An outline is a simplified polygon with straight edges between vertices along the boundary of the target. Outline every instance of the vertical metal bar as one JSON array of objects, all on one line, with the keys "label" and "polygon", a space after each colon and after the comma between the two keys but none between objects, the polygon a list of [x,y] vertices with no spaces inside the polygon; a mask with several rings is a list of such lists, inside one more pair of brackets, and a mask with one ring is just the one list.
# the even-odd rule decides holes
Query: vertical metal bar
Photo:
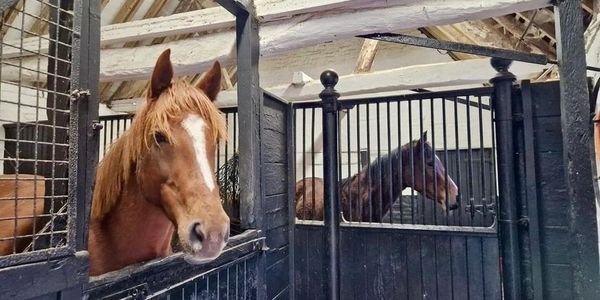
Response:
[{"label": "vertical metal bar", "polygon": [[471,130],[471,105],[470,107],[471,100],[469,95],[467,95],[466,100],[469,105],[465,105],[466,111],[466,115],[467,123],[466,121],[467,129],[467,145],[468,149],[467,154],[468,166],[467,173],[468,171],[467,190],[467,195],[469,203],[468,205],[469,209],[470,216],[469,221],[469,225],[473,227],[473,222],[475,210],[474,205],[473,177],[472,137]]},{"label": "vertical metal bar", "polygon": [[437,184],[436,167],[436,159],[435,134],[435,126],[434,122],[435,118],[434,113],[434,99],[430,97],[430,107],[431,129],[431,138],[430,138],[432,149],[432,156],[433,164],[432,162],[433,174],[434,197],[433,208],[433,224],[438,225],[437,216],[438,197],[439,197],[437,189],[438,183]]},{"label": "vertical metal bar", "polygon": [[311,136],[310,140],[311,144],[311,184],[312,182],[311,195],[312,204],[311,210],[313,219],[315,218],[316,210],[316,201],[315,180],[316,174],[315,169],[316,171],[315,164],[315,132],[316,118],[315,113],[316,109],[314,106],[311,110]]},{"label": "vertical metal bar", "polygon": [[409,139],[409,147],[410,151],[409,156],[409,164],[411,172],[411,218],[412,224],[415,224],[415,201],[414,196],[415,198],[414,190],[415,182],[414,149],[414,145],[412,145],[413,138],[412,113],[412,100],[408,100],[408,105]]},{"label": "vertical metal bar", "polygon": [[[461,197],[460,193],[461,189],[461,163],[460,154],[461,150],[460,147],[460,140],[458,126],[459,122],[458,121],[458,108],[457,97],[455,96],[453,97],[454,107],[454,123],[455,137],[456,161],[457,179],[457,183],[459,190],[459,194],[457,197],[457,201],[459,201]],[[462,227],[462,215],[463,217],[462,211],[464,210],[460,209],[458,215],[458,225]]]},{"label": "vertical metal bar", "polygon": [[442,104],[442,122],[443,136],[444,158],[444,162],[445,170],[444,174],[445,182],[445,192],[446,206],[445,215],[446,225],[449,225],[449,219],[448,214],[449,210],[448,199],[449,194],[448,191],[449,187],[448,178],[449,178],[448,173],[448,166],[449,168],[448,159],[447,139],[446,110],[446,101],[449,100],[443,97],[441,98]]},{"label": "vertical metal bar", "polygon": [[480,163],[480,178],[481,182],[480,191],[480,203],[482,206],[482,213],[483,217],[480,226],[486,226],[485,222],[487,218],[487,205],[488,201],[485,196],[486,196],[486,183],[485,179],[486,175],[485,168],[485,158],[484,153],[485,155],[484,138],[483,130],[482,101],[481,96],[478,96],[478,105],[479,127],[479,141]]},{"label": "vertical metal bar", "polygon": [[491,63],[494,68],[498,72],[491,82],[494,86],[494,95],[495,125],[497,133],[498,166],[499,186],[499,231],[501,240],[502,272],[504,287],[504,294],[507,299],[521,299],[522,294],[521,289],[517,218],[518,216],[516,203],[515,170],[513,159],[513,127],[512,104],[512,86],[515,76],[507,70],[512,62],[508,60],[492,58]]},{"label": "vertical metal bar", "polygon": [[371,164],[371,155],[370,138],[371,140],[370,133],[370,104],[368,103],[364,106],[366,106],[366,124],[367,132],[366,130],[367,150],[367,188],[366,186],[367,191],[368,203],[369,215],[368,222],[373,222],[373,210],[372,187]]},{"label": "vertical metal bar", "polygon": [[348,207],[348,216],[345,216],[347,220],[352,221],[353,212],[352,207],[352,200],[351,185],[352,167],[351,169],[352,164],[351,157],[352,157],[351,152],[351,124],[350,120],[351,116],[350,113],[350,109],[347,109],[346,115],[347,125],[347,141],[348,157],[347,168],[348,172],[347,177],[347,182],[346,180],[348,198],[346,200]]},{"label": "vertical metal bar", "polygon": [[303,182],[302,187],[303,187],[302,194],[303,192],[302,203],[303,208],[302,213],[302,219],[306,221],[306,181],[304,181],[306,177],[306,108],[302,108],[302,158],[303,156],[302,163],[303,161],[302,170],[302,178]]},{"label": "vertical metal bar", "polygon": [[403,162],[403,158],[404,152],[402,146],[402,129],[401,122],[402,120],[401,101],[397,101],[397,121],[398,143],[398,153],[399,157],[398,162],[398,174],[399,178],[398,182],[399,186],[399,195],[400,217],[400,223],[405,225],[404,219],[403,202],[404,204],[403,195],[403,190],[405,186],[404,177]]},{"label": "vertical metal bar", "polygon": [[376,107],[377,111],[376,114],[377,125],[376,123],[377,132],[376,136],[377,140],[377,163],[378,185],[378,211],[379,209],[378,218],[378,222],[381,222],[383,217],[382,213],[383,203],[383,180],[382,176],[383,171],[381,157],[381,129],[380,120],[381,122],[380,113],[380,104],[381,103],[377,102]]},{"label": "vertical metal bar", "polygon": [[[357,135],[357,169],[359,173],[361,170],[361,153],[360,148],[361,142],[360,135],[361,137],[360,130],[360,105],[356,105],[356,113],[357,111],[356,117],[357,131],[356,129]],[[357,191],[358,190],[356,202],[358,203],[357,207],[359,210],[358,214],[359,218],[358,221],[361,222],[363,221],[363,205],[360,194],[362,196],[360,180],[358,183]]]},{"label": "vertical metal bar", "polygon": [[424,118],[423,109],[423,99],[421,96],[419,99],[419,137],[421,138],[420,149],[417,149],[420,151],[421,165],[421,179],[423,186],[423,191],[420,196],[421,202],[418,206],[421,208],[420,213],[422,216],[421,221],[422,219],[422,224],[426,224],[425,218],[426,206],[426,192],[427,186],[426,177],[426,173],[425,152],[424,154],[425,146],[425,142],[426,141],[422,140],[424,131],[424,125],[423,116]]},{"label": "vertical metal bar", "polygon": [[322,83],[325,88],[319,95],[322,100],[324,155],[324,201],[325,213],[324,220],[326,232],[325,237],[325,241],[326,249],[325,253],[326,259],[325,269],[327,276],[327,290],[325,291],[328,299],[336,300],[339,299],[339,286],[340,282],[339,271],[339,205],[337,189],[338,181],[337,174],[337,132],[338,134],[337,125],[338,105],[337,100],[339,95],[334,88],[338,81],[338,75],[333,71],[329,70],[323,72],[320,77]]},{"label": "vertical metal bar", "polygon": [[387,139],[388,143],[387,147],[388,159],[388,171],[387,175],[389,187],[388,191],[389,195],[388,198],[389,204],[389,208],[390,224],[393,223],[393,205],[394,199],[393,194],[394,186],[393,188],[394,183],[393,178],[393,160],[391,144],[391,112],[390,101],[388,100],[386,101],[387,123]]},{"label": "vertical metal bar", "polygon": [[584,43],[581,1],[567,0],[555,1],[555,23],[557,36],[557,55],[560,75],[561,121],[563,140],[563,152],[569,204],[569,230],[572,248],[571,265],[573,269],[574,293],[575,299],[593,299],[600,295],[600,287],[597,224],[594,188],[592,183],[591,144],[590,140],[593,135],[589,116],[591,111],[590,107],[586,75],[586,57]]}]

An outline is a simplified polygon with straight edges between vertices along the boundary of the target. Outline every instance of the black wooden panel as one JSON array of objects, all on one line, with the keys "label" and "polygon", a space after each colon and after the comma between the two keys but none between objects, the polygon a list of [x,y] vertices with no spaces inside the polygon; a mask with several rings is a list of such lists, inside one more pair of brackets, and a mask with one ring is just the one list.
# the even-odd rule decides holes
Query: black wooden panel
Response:
[{"label": "black wooden panel", "polygon": [[573,299],[573,295],[572,274],[573,271],[570,265],[563,265],[545,264],[544,281],[544,293],[545,299]]},{"label": "black wooden panel", "polygon": [[544,262],[550,264],[568,264],[570,260],[568,253],[572,250],[572,246],[570,243],[570,239],[567,227],[541,227],[541,233],[542,237],[541,242],[542,257]]},{"label": "black wooden panel", "polygon": [[265,195],[267,196],[279,194],[283,194],[287,193],[288,188],[287,181],[288,180],[287,175],[288,175],[287,164],[277,163],[265,163],[263,167],[264,169],[265,182],[264,191]]},{"label": "black wooden panel", "polygon": [[422,280],[423,298],[434,298],[438,295],[437,286],[437,274],[436,263],[437,257],[436,237],[431,235],[425,235],[421,237],[421,250],[420,250],[422,274]]},{"label": "black wooden panel", "polygon": [[422,298],[423,293],[422,282],[422,270],[420,250],[421,250],[421,236],[417,235],[406,236],[407,242],[407,255],[409,258],[406,266],[408,274],[410,274],[408,278],[408,283],[407,287],[408,291],[409,299],[418,299]]},{"label": "black wooden panel", "polygon": [[484,288],[484,293],[485,299],[498,299],[501,294],[501,282],[500,269],[499,246],[497,238],[482,238],[483,261],[485,277]]},{"label": "black wooden panel", "polygon": [[264,212],[263,227],[266,238],[266,244],[270,250],[266,254],[266,273],[267,299],[278,298],[282,299],[289,298],[290,288],[290,269],[291,265],[289,249],[290,237],[290,216],[289,195],[290,191],[289,179],[290,169],[289,164],[291,155],[288,150],[291,130],[289,119],[289,105],[275,98],[264,92],[263,97],[264,103],[261,122],[262,126],[261,133],[261,142],[263,185],[262,211]]},{"label": "black wooden panel", "polygon": [[435,240],[436,260],[436,272],[437,294],[437,299],[452,299],[452,292],[453,288],[452,283],[452,270],[451,237],[447,236],[437,236]]},{"label": "black wooden panel", "polygon": [[539,117],[533,119],[533,125],[535,129],[535,150],[539,152],[553,151],[558,152],[562,152],[561,125],[559,116],[554,116],[550,117]]},{"label": "black wooden panel", "polygon": [[451,236],[452,273],[457,275],[452,276],[452,287],[454,299],[469,299],[468,276],[468,266],[466,242],[466,237],[458,236]]},{"label": "black wooden panel", "polygon": [[477,237],[467,237],[467,257],[468,275],[469,299],[484,299],[484,290],[485,272],[483,271],[482,258],[482,249],[481,238]]},{"label": "black wooden panel", "polygon": [[263,132],[263,147],[269,150],[264,152],[263,158],[265,163],[286,163],[288,156],[288,151],[285,143],[282,144],[282,141],[285,141],[285,135],[278,132],[272,130],[266,129]]},{"label": "black wooden panel", "polygon": [[560,116],[560,107],[559,102],[560,88],[557,81],[553,82],[531,84],[531,88],[532,98],[534,106],[534,118],[548,116]]},{"label": "black wooden panel", "polygon": [[[491,235],[485,236],[438,233],[412,233],[372,228],[363,228],[341,227],[341,299],[485,299],[501,299],[500,276],[497,238]],[[311,225],[296,225],[296,299],[323,299],[322,284],[322,252],[314,250],[323,244],[323,227]]]},{"label": "black wooden panel", "polygon": [[267,230],[283,226],[289,224],[289,213],[287,205],[286,206],[269,211],[265,214],[266,228]]}]

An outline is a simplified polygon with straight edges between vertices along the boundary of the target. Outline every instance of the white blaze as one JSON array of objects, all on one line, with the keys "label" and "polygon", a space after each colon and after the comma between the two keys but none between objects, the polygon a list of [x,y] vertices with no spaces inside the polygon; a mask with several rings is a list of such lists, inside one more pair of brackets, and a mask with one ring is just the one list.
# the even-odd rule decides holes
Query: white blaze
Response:
[{"label": "white blaze", "polygon": [[212,179],[212,174],[207,155],[205,135],[205,123],[203,119],[197,115],[193,114],[187,117],[182,123],[183,128],[187,131],[192,140],[197,163],[206,185],[211,192],[216,185]]}]

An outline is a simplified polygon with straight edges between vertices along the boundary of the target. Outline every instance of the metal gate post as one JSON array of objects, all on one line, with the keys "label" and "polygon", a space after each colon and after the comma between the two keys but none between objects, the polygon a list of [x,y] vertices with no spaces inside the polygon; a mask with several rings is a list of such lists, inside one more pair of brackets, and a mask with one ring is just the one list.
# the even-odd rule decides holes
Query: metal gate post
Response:
[{"label": "metal gate post", "polygon": [[326,249],[325,254],[325,259],[327,263],[324,266],[327,277],[326,291],[327,299],[335,300],[339,299],[340,284],[339,269],[339,225],[340,219],[338,195],[338,160],[337,153],[338,147],[337,143],[338,125],[338,99],[339,95],[334,88],[339,79],[337,73],[331,70],[327,70],[322,73],[320,77],[321,82],[325,88],[319,96],[322,100],[323,129],[324,171],[324,221],[326,232],[324,237]]},{"label": "metal gate post", "polygon": [[496,134],[498,174],[499,210],[498,222],[499,226],[500,250],[502,262],[502,277],[505,299],[521,299],[521,290],[518,233],[518,215],[516,197],[514,155],[513,134],[512,99],[512,87],[516,77],[508,69],[512,61],[505,59],[491,58],[491,64],[498,73],[489,81],[494,85],[493,102]]}]

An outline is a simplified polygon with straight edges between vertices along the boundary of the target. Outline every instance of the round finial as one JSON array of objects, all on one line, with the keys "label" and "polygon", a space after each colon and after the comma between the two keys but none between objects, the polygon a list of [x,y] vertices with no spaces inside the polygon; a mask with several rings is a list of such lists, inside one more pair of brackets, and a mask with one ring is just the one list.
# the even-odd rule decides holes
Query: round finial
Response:
[{"label": "round finial", "polygon": [[491,64],[494,69],[498,72],[506,72],[512,63],[512,60],[502,58],[492,57],[491,60]]},{"label": "round finial", "polygon": [[337,73],[333,70],[327,70],[323,72],[322,72],[320,76],[320,80],[323,86],[327,88],[332,88],[338,83],[339,77]]}]

